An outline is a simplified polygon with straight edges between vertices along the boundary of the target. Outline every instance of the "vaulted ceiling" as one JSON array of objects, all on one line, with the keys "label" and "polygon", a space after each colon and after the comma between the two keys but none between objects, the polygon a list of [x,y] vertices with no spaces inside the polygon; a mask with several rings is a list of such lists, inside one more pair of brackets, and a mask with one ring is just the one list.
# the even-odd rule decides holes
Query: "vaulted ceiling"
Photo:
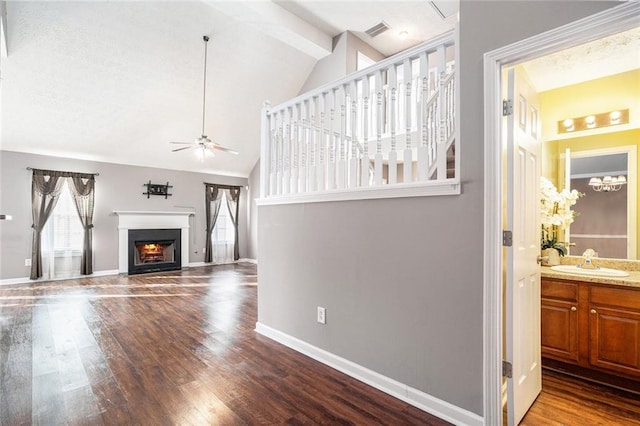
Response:
[{"label": "vaulted ceiling", "polygon": [[[277,104],[297,95],[317,61],[330,53],[332,37],[348,29],[386,55],[390,55],[452,28],[456,17],[442,19],[427,1],[384,2],[376,1],[209,1],[75,2],[6,2],[7,56],[1,58],[1,149],[135,165],[234,175],[247,176],[258,159],[260,148],[260,112],[264,100]],[[216,142],[240,152],[238,156],[223,153],[199,162],[192,150],[171,153],[170,141],[192,141],[200,136],[202,120],[203,35],[209,35],[205,134]],[[363,31],[383,20],[393,29],[373,40]],[[409,38],[399,41],[397,33],[408,30]]]}]

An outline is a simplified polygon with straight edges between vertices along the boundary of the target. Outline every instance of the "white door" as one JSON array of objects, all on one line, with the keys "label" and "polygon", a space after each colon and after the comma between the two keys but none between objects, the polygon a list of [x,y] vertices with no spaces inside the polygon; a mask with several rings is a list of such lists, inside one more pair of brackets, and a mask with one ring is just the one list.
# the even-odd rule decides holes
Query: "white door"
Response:
[{"label": "white door", "polygon": [[507,380],[508,425],[518,425],[541,390],[540,304],[540,270],[537,260],[540,250],[539,185],[541,169],[541,150],[538,100],[522,69],[510,69],[508,73],[508,98],[512,101],[513,113],[507,117],[507,228],[513,232],[512,247],[507,247],[506,272],[507,313],[506,320],[506,361],[512,363],[512,377]]}]

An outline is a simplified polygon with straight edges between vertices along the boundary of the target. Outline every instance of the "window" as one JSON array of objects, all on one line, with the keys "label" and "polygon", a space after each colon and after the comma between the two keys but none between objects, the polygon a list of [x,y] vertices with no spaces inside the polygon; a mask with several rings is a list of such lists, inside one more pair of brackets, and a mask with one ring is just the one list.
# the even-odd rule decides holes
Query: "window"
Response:
[{"label": "window", "polygon": [[64,278],[79,275],[84,233],[70,190],[65,182],[62,189],[57,203],[43,230],[42,237],[43,272],[49,278]]},{"label": "window", "polygon": [[213,243],[234,243],[235,237],[235,232],[227,204],[226,197],[224,197],[219,212],[213,231]]}]

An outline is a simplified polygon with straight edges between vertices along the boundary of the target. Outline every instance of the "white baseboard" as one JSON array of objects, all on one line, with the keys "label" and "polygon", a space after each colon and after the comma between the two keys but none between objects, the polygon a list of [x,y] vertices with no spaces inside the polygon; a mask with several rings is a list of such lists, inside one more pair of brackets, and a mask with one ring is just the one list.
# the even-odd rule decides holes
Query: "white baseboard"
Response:
[{"label": "white baseboard", "polygon": [[204,266],[211,265],[210,263],[200,262],[191,262],[187,265],[183,265],[183,267],[187,267],[187,268]]},{"label": "white baseboard", "polygon": [[118,275],[120,272],[116,269],[110,270],[97,271],[92,274],[88,275],[81,275],[63,278],[56,278],[43,280],[43,279],[36,280],[32,280],[28,277],[15,278],[9,279],[0,279],[0,286],[5,285],[9,285],[29,283],[36,283],[41,282],[56,281],[76,279],[96,277],[101,276]]},{"label": "white baseboard", "polygon": [[256,264],[258,263],[256,259],[244,258],[242,258],[235,262],[236,263],[240,263],[240,262]]},{"label": "white baseboard", "polygon": [[343,358],[258,322],[256,326],[255,331],[284,345],[352,377],[433,415],[457,425],[484,425],[484,419],[478,415],[418,390]]}]

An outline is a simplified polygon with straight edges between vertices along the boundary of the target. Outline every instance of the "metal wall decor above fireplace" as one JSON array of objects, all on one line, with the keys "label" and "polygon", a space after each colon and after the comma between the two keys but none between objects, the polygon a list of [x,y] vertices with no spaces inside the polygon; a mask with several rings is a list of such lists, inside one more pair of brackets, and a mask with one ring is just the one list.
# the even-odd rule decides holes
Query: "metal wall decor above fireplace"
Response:
[{"label": "metal wall decor above fireplace", "polygon": [[128,274],[135,274],[162,271],[177,270],[181,269],[181,229],[130,229],[128,232]]}]

